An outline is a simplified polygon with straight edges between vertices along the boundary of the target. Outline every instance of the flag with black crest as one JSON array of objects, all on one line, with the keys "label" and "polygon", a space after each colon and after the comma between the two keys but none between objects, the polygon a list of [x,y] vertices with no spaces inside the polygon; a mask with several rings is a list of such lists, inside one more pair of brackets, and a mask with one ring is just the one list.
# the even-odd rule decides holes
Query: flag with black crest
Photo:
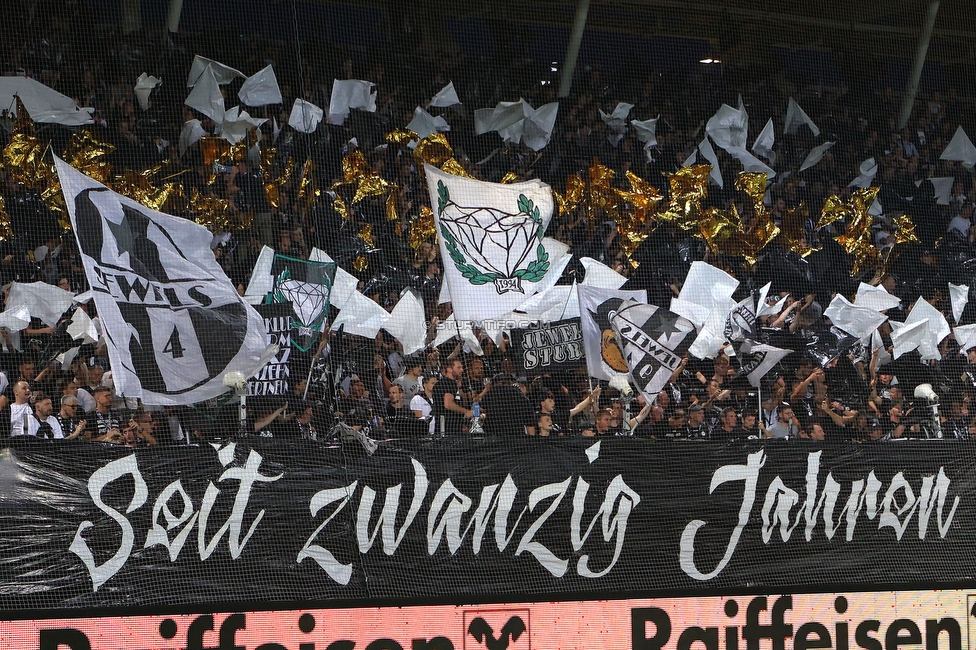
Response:
[{"label": "flag with black crest", "polygon": [[726,340],[730,342],[740,341],[752,337],[756,327],[756,301],[751,294],[735,305],[727,317],[724,332]]},{"label": "flag with black crest", "polygon": [[145,404],[171,406],[186,405],[209,400],[227,391],[222,379],[227,372],[240,372],[246,377],[253,375],[271,355],[262,317],[243,301],[217,261],[210,247],[212,233],[192,221],[157,212],[114,192],[55,157],[56,166],[86,274],[102,324],[117,393],[128,398],[140,398]]},{"label": "flag with black crest", "polygon": [[736,376],[747,378],[751,386],[758,388],[763,377],[782,359],[794,351],[786,350],[771,345],[759,343],[746,339],[737,352],[742,364],[741,368]]},{"label": "flag with black crest", "polygon": [[694,340],[696,331],[692,322],[662,307],[625,300],[611,317],[610,321],[617,336],[617,341],[635,384],[647,400],[654,399],[657,394],[670,380]]},{"label": "flag with black crest", "polygon": [[609,289],[584,285],[577,287],[583,342],[589,376],[597,379],[610,380],[615,374],[628,372],[628,366],[616,342],[616,334],[611,324],[611,318],[623,303],[629,300],[646,303],[646,290],[629,290]]}]

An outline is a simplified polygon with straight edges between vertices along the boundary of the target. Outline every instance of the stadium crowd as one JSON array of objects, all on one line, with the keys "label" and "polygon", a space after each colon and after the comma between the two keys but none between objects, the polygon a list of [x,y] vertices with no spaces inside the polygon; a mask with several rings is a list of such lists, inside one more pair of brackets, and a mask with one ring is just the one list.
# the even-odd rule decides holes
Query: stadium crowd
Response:
[{"label": "stadium crowd", "polygon": [[[75,360],[62,365],[68,314],[57,327],[34,321],[19,333],[4,329],[0,404],[10,435],[87,439],[129,445],[171,444],[244,433],[330,440],[335,417],[374,436],[487,434],[492,435],[633,435],[667,439],[735,440],[764,437],[867,442],[912,437],[968,438],[976,423],[968,408],[976,389],[976,347],[963,354],[952,334],[940,342],[941,360],[923,363],[917,351],[892,359],[891,325],[880,326],[880,344],[841,345],[823,311],[837,293],[851,298],[860,282],[883,287],[902,301],[886,315],[902,322],[920,297],[958,324],[976,323],[976,305],[967,306],[958,322],[953,318],[948,283],[974,286],[976,184],[970,169],[939,157],[972,105],[949,89],[920,95],[907,128],[895,128],[898,98],[893,90],[794,85],[770,73],[715,75],[708,69],[579,71],[571,96],[561,100],[552,140],[538,152],[517,144],[503,144],[496,133],[475,136],[473,110],[524,97],[533,107],[557,100],[548,63],[473,59],[429,53],[368,57],[331,49],[295,64],[294,43],[256,39],[227,45],[200,33],[166,40],[158,33],[106,34],[82,44],[66,23],[54,19],[30,31],[38,37],[0,35],[0,62],[6,75],[28,75],[95,109],[92,137],[115,146],[107,158],[117,173],[166,162],[179,172],[183,192],[225,200],[241,226],[215,232],[213,252],[242,293],[263,245],[301,259],[317,246],[358,279],[360,292],[389,310],[407,286],[421,292],[431,332],[450,315],[450,303],[437,304],[445,265],[433,235],[411,245],[407,236],[429,199],[419,164],[407,151],[386,143],[383,134],[406,127],[419,107],[452,80],[462,104],[430,111],[446,119],[457,161],[476,179],[539,178],[560,192],[574,173],[585,178],[595,159],[614,172],[617,187],[629,170],[667,194],[668,179],[696,150],[706,122],[721,103],[742,104],[759,125],[771,116],[775,125],[775,171],[768,196],[770,218],[780,227],[806,205],[801,239],[812,251],[802,256],[776,240],[764,248],[753,265],[741,256],[716,253],[702,240],[666,223],[656,228],[628,255],[615,222],[601,208],[566,210],[554,215],[548,234],[570,245],[575,256],[558,283],[567,285],[583,277],[582,256],[598,260],[628,278],[625,289],[645,289],[650,303],[666,306],[679,290],[692,261],[704,260],[733,274],[741,282],[735,300],[771,281],[771,295],[787,297],[782,313],[761,318],[761,339],[794,351],[753,387],[741,375],[731,345],[714,359],[687,358],[653,405],[627,398],[605,383],[588,381],[585,367],[558,375],[524,376],[516,367],[507,336],[496,346],[484,333],[479,347],[456,339],[408,357],[387,331],[370,340],[340,332],[324,335],[317,353],[292,359],[290,395],[249,399],[249,418],[239,426],[236,407],[218,403],[156,410],[115,394],[104,344],[82,345]],[[320,195],[309,200],[297,175],[281,186],[276,206],[267,198],[261,166],[245,161],[211,172],[198,145],[178,150],[183,123],[196,118],[210,136],[219,125],[183,104],[188,91],[182,82],[196,53],[248,71],[273,63],[285,103],[247,109],[262,119],[261,137],[282,153],[314,161]],[[0,283],[45,281],[78,294],[88,289],[73,234],[63,231],[38,189],[24,185],[5,167],[2,189],[14,236],[0,242]],[[852,272],[855,260],[837,241],[850,219],[818,229],[817,219],[828,196],[850,199],[863,160],[878,163],[872,185],[880,187],[873,239],[881,261]],[[310,135],[285,126],[296,97],[328,107],[333,79],[370,79],[378,91],[375,113],[354,112],[341,127],[324,122]],[[362,201],[345,216],[336,211],[328,188],[343,180],[343,158],[358,150],[381,177],[400,191],[393,221],[380,201]],[[724,187],[711,186],[703,205],[749,215],[749,207],[733,185],[741,163],[718,150]],[[656,146],[646,151],[634,128],[619,136],[603,118],[620,102],[632,103],[634,120],[658,116]],[[795,98],[824,133],[818,139],[807,127],[784,135],[783,118],[790,97]],[[940,434],[935,433],[928,403],[913,402],[914,388],[930,383],[941,400]],[[145,70],[164,80],[142,110],[132,90],[135,78]],[[905,214],[913,222],[918,242],[896,242],[893,216]],[[812,147],[827,140],[837,142],[816,166],[797,171]],[[36,125],[57,151],[73,133],[63,126]],[[954,177],[949,196],[939,196],[929,178]],[[228,101],[237,91],[239,80],[223,88]]]}]

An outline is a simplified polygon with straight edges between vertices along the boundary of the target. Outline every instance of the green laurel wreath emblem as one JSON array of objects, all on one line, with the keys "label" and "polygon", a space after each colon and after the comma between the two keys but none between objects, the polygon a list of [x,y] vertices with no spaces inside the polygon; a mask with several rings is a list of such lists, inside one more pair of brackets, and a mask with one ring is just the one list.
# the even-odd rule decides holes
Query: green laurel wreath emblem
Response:
[{"label": "green laurel wreath emblem", "polygon": [[[541,281],[550,267],[549,256],[542,242],[543,237],[542,220],[539,208],[526,195],[520,195],[518,201],[519,212],[524,213],[538,226],[537,235],[536,259],[528,264],[527,268],[515,270],[512,275],[525,281],[535,283]],[[454,234],[441,222],[440,231],[444,239],[446,248],[459,273],[473,285],[484,285],[506,277],[500,273],[485,273],[467,261]],[[438,218],[442,215],[448,206],[452,203],[447,186],[442,181],[438,181]]]}]

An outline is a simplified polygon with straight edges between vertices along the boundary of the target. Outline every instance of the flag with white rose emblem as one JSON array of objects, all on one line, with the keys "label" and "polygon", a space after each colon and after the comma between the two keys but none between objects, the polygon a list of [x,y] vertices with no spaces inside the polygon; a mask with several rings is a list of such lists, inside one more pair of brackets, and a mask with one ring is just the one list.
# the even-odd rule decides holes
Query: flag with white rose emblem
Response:
[{"label": "flag with white rose emblem", "polygon": [[626,301],[612,315],[610,321],[617,335],[617,341],[634,383],[649,401],[668,383],[695,338],[695,328],[692,322],[659,306]]},{"label": "flag with white rose emblem", "polygon": [[536,292],[551,285],[547,277],[564,247],[544,236],[552,216],[554,204],[551,189],[539,180],[508,184],[489,183],[446,173],[425,164],[425,172],[435,217],[442,258],[445,262],[445,275],[456,319],[478,321],[500,316],[514,310]]},{"label": "flag with white rose emblem", "polygon": [[56,166],[88,280],[104,330],[116,391],[127,398],[139,398],[147,405],[184,405],[204,401],[224,393],[223,376],[233,370],[250,377],[264,365],[267,342],[263,318],[240,297],[210,250],[212,235],[207,229],[191,221],[157,212],[114,192],[55,157]]}]

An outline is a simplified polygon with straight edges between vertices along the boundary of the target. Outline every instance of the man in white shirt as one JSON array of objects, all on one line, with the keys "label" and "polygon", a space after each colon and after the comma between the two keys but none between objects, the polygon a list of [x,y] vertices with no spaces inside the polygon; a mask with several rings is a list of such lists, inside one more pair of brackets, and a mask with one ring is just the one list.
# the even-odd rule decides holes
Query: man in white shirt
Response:
[{"label": "man in white shirt", "polygon": [[12,388],[14,400],[10,407],[11,426],[10,431],[11,437],[22,436],[28,433],[28,428],[26,423],[31,419],[33,410],[30,402],[31,390],[27,381],[20,380],[15,383]]},{"label": "man in white shirt", "polygon": [[27,429],[28,435],[41,438],[50,439],[63,439],[65,436],[60,423],[56,417],[52,417],[53,405],[51,398],[44,394],[40,393],[35,396],[34,405],[34,416],[28,419],[28,425]]}]

